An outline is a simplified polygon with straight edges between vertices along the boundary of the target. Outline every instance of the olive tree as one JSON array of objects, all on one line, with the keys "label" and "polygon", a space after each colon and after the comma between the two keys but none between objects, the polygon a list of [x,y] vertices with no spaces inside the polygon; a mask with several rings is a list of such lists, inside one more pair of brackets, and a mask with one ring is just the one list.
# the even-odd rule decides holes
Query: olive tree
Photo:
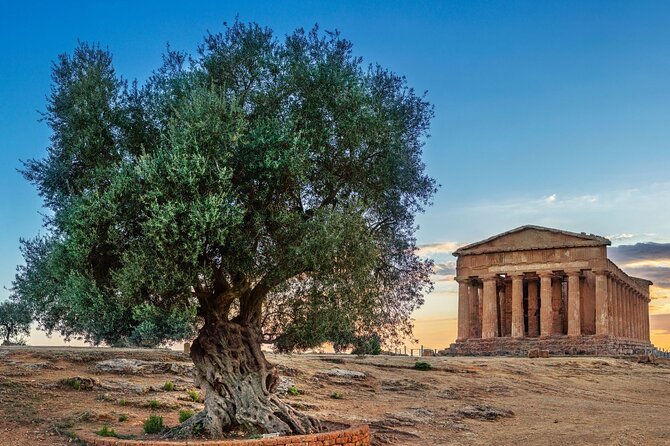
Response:
[{"label": "olive tree", "polygon": [[[384,342],[411,333],[411,314],[430,287],[431,263],[416,256],[415,215],[429,204],[437,186],[426,174],[421,156],[433,111],[431,105],[406,84],[405,79],[377,65],[366,66],[352,52],[352,44],[334,32],[297,30],[281,39],[264,27],[236,22],[220,33],[207,35],[194,56],[168,50],[163,63],[143,85],[126,82],[115,74],[109,52],[82,43],[71,56],[62,55],[54,66],[53,86],[45,117],[54,132],[45,158],[26,162],[24,173],[37,187],[51,213],[47,217],[48,235],[25,243],[24,249],[33,250],[34,258],[17,277],[15,294],[36,306],[38,319],[66,332],[115,338],[114,330],[147,305],[160,315],[196,311],[199,331],[190,349],[199,384],[206,392],[204,410],[181,426],[181,434],[195,427],[213,437],[240,427],[250,432],[306,433],[320,430],[319,422],[284,403],[275,393],[279,380],[277,368],[267,361],[261,349],[262,342],[304,335],[313,320],[317,330],[379,334]],[[30,267],[53,262],[39,274]],[[315,344],[324,338],[315,337],[304,344]]]}]

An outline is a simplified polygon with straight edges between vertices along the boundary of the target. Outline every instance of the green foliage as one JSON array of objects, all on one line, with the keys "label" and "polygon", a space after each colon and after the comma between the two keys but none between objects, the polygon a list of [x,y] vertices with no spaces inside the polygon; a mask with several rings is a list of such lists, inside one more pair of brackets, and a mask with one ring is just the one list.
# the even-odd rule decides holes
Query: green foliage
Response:
[{"label": "green foliage", "polygon": [[171,381],[166,381],[163,387],[164,390],[167,391],[173,391],[175,388],[175,386],[173,382]]},{"label": "green foliage", "polygon": [[337,392],[334,392],[329,396],[333,399],[343,399],[343,394],[339,392],[335,391]]},{"label": "green foliage", "polygon": [[192,389],[188,391],[187,392],[187,393],[191,399],[195,402],[201,402],[203,401],[201,396],[199,392],[197,390],[193,389]]},{"label": "green foliage", "polygon": [[127,414],[120,414],[118,418],[119,423],[120,422],[124,422],[128,420],[129,418]]},{"label": "green foliage", "polygon": [[365,355],[380,355],[382,350],[381,345],[381,340],[380,336],[375,333],[368,335],[359,336],[354,340],[352,354]]},{"label": "green foliage", "polygon": [[185,409],[187,410],[180,410],[179,413],[179,422],[182,423],[194,416],[195,412],[191,410]]},{"label": "green foliage", "polygon": [[118,404],[122,406],[126,406],[127,405],[127,401],[124,399],[120,399],[118,403]]},{"label": "green foliage", "polygon": [[289,395],[295,396],[300,395],[301,392],[300,391],[295,385],[293,385],[289,387],[287,391]]},{"label": "green foliage", "polygon": [[153,399],[149,401],[149,407],[155,410],[161,407],[161,403],[157,400]]},{"label": "green foliage", "polygon": [[414,367],[416,370],[427,371],[432,369],[432,367],[430,363],[423,361],[416,361]]},{"label": "green foliage", "polygon": [[29,308],[22,303],[10,301],[0,302],[0,338],[5,345],[12,344],[25,344],[23,336],[28,336],[30,332],[30,325],[32,321],[32,317]]},{"label": "green foliage", "polygon": [[191,338],[199,313],[203,321],[231,319],[262,328],[265,339],[289,349],[305,349],[328,340],[342,346],[353,335],[378,334],[383,341],[412,333],[411,315],[430,288],[431,262],[417,257],[414,216],[429,204],[437,186],[427,175],[420,155],[433,113],[430,103],[408,86],[404,78],[376,65],[367,66],[352,53],[352,44],[335,33],[297,30],[280,40],[268,28],[236,22],[219,34],[209,34],[189,65],[187,55],[168,51],[164,64],[141,86],[123,81],[114,70],[110,53],[96,46],[80,44],[71,55],[62,55],[54,65],[52,88],[44,118],[53,132],[45,158],[25,161],[24,176],[36,186],[47,208],[47,236],[21,241],[25,264],[19,268],[12,290],[14,298],[26,303],[43,329],[95,343],[150,346]]},{"label": "green foliage", "polygon": [[92,390],[92,385],[90,381],[86,382],[81,380],[78,376],[73,378],[68,378],[61,380],[61,384],[63,384],[77,391],[82,390]]},{"label": "green foliage", "polygon": [[100,430],[96,432],[97,435],[105,437],[118,437],[118,434],[112,429],[105,425]]},{"label": "green foliage", "polygon": [[164,428],[163,419],[161,416],[154,415],[150,415],[149,418],[144,421],[143,425],[143,429],[146,434],[153,434],[161,432]]}]

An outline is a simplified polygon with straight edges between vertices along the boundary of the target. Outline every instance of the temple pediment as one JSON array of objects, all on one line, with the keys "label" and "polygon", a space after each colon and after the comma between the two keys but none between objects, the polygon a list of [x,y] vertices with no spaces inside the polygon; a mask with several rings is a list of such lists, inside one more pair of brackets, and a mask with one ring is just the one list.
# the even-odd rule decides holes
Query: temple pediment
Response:
[{"label": "temple pediment", "polygon": [[593,234],[577,233],[538,226],[527,225],[502,233],[481,241],[460,248],[454,252],[454,256],[500,252],[560,248],[599,246],[604,246],[612,244],[608,239]]}]

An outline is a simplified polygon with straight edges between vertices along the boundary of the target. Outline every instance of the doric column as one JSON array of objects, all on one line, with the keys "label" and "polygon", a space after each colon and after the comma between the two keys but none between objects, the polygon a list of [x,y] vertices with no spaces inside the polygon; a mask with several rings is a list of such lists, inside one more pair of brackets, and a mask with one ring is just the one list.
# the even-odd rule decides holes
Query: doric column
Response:
[{"label": "doric column", "polygon": [[498,336],[505,336],[506,313],[505,310],[505,285],[504,281],[499,281],[497,289],[498,309]]},{"label": "doric column", "polygon": [[632,303],[632,298],[628,284],[624,284],[625,309],[626,319],[626,338],[633,338]]},{"label": "doric column", "polygon": [[608,302],[607,275],[607,271],[601,270],[594,270],[595,278],[595,312],[596,316],[595,320],[596,330],[596,335],[607,335],[609,326],[609,306]]},{"label": "doric column", "polygon": [[645,341],[649,342],[650,340],[650,328],[649,323],[650,325],[649,316],[649,300],[645,295],[645,301],[644,299],[645,307],[645,325],[646,329],[645,336]]},{"label": "doric column", "polygon": [[621,285],[618,279],[619,278],[615,278],[614,285],[615,306],[616,332],[616,337],[623,337],[624,333],[623,326],[623,307],[621,293]]},{"label": "doric column", "polygon": [[633,334],[633,338],[638,339],[639,337],[639,326],[638,301],[637,294],[634,289],[631,290],[632,304],[632,310]]},{"label": "doric column", "polygon": [[486,339],[496,337],[498,336],[497,329],[497,324],[496,283],[497,279],[496,275],[483,276],[483,301],[482,332],[482,338]]},{"label": "doric column", "polygon": [[552,298],[552,291],[551,284],[552,272],[540,272],[539,274],[540,280],[540,309],[541,313],[540,324],[540,334],[545,337],[553,335],[553,321]]},{"label": "doric column", "polygon": [[641,304],[642,304],[641,296],[637,291],[636,293],[636,316],[637,334],[637,338],[639,339],[643,339],[642,326],[642,308]]},{"label": "doric column", "polygon": [[511,336],[515,338],[523,338],[525,329],[524,324],[523,292],[523,274],[512,275],[512,331]]},{"label": "doric column", "polygon": [[636,292],[635,295],[635,300],[637,304],[637,338],[640,339],[644,339],[644,334],[642,331],[642,321],[643,323],[642,314],[642,294]]},{"label": "doric column", "polygon": [[552,287],[552,298],[553,328],[553,334],[558,335],[562,335],[563,331],[562,322],[561,310],[562,302],[562,279],[559,275],[553,278]]},{"label": "doric column", "polygon": [[615,304],[616,306],[614,291],[614,274],[612,273],[607,275],[607,288],[608,316],[608,333],[611,337],[616,335],[616,313]]},{"label": "doric column", "polygon": [[534,337],[539,336],[539,321],[538,314],[539,310],[538,291],[538,282],[536,278],[529,278],[528,283],[528,337]]},{"label": "doric column", "polygon": [[471,280],[470,284],[468,288],[469,299],[470,313],[470,338],[481,338],[481,332],[480,328],[481,324],[479,308],[479,288],[475,280]]},{"label": "doric column", "polygon": [[469,285],[470,279],[456,276],[455,280],[459,283],[458,308],[458,322],[457,341],[462,341],[468,339],[470,334],[470,318],[469,293]]},{"label": "doric column", "polygon": [[581,326],[580,283],[581,271],[577,270],[565,271],[568,275],[568,327],[567,334],[570,336],[581,336]]}]

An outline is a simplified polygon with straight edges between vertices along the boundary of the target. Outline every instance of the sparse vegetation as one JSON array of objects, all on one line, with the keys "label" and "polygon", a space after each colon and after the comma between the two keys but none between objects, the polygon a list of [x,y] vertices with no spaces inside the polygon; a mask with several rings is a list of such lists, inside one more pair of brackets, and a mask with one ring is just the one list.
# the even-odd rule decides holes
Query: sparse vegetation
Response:
[{"label": "sparse vegetation", "polygon": [[416,370],[427,371],[432,369],[432,368],[431,364],[425,361],[416,361],[414,367]]},{"label": "sparse vegetation", "polygon": [[63,380],[62,383],[70,387],[75,390],[81,390],[82,386],[81,385],[81,381],[77,378],[69,378]]},{"label": "sparse vegetation", "polygon": [[339,392],[336,391],[331,394],[331,398],[334,399],[343,399],[343,394]]},{"label": "sparse vegetation", "polygon": [[153,409],[155,410],[161,407],[161,403],[157,400],[153,399],[149,401],[149,406]]},{"label": "sparse vegetation", "polygon": [[150,415],[149,418],[144,421],[143,427],[145,434],[155,434],[161,432],[164,428],[163,417],[155,415]]},{"label": "sparse vegetation", "polygon": [[164,390],[167,391],[173,391],[175,388],[175,386],[173,382],[171,381],[166,381],[163,387]]},{"label": "sparse vegetation", "polygon": [[193,389],[187,392],[191,399],[195,402],[202,402],[202,398],[200,394],[197,390]]},{"label": "sparse vegetation", "polygon": [[105,425],[100,430],[96,432],[97,435],[105,437],[113,437],[118,438],[118,434],[112,429]]},{"label": "sparse vegetation", "polygon": [[120,414],[118,418],[119,423],[120,422],[124,422],[128,420],[129,418],[127,414]]},{"label": "sparse vegetation", "polygon": [[287,391],[289,395],[296,396],[300,394],[300,390],[294,385],[290,386]]},{"label": "sparse vegetation", "polygon": [[118,404],[122,406],[126,406],[127,402],[125,399],[120,399],[118,403]]},{"label": "sparse vegetation", "polygon": [[182,423],[191,418],[195,413],[194,411],[187,409],[183,410],[179,410],[179,422]]}]

